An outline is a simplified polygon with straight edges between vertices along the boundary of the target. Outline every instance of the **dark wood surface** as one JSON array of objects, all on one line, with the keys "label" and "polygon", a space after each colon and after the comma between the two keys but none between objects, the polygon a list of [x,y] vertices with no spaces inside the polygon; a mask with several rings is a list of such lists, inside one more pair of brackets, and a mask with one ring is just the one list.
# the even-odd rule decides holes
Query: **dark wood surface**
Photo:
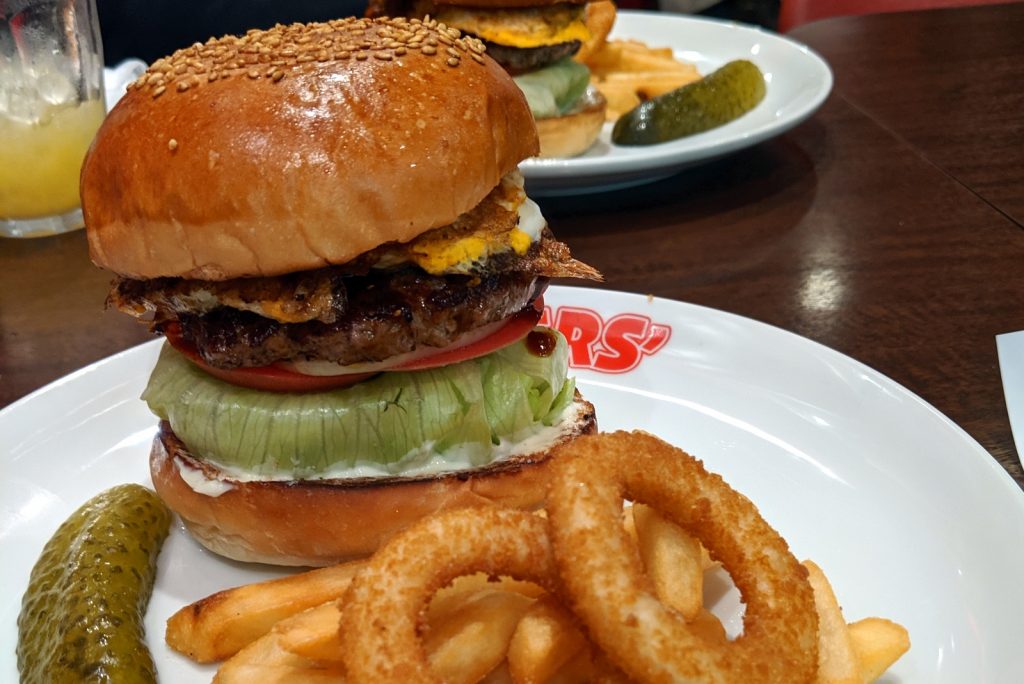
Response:
[{"label": "dark wood surface", "polygon": [[837,89],[847,101],[888,130],[910,143],[920,154],[1019,224],[1024,226],[1024,86],[1024,1],[1011,4],[831,19],[800,26],[790,34],[813,47],[833,65]]},{"label": "dark wood surface", "polygon": [[[718,308],[770,323],[824,343],[879,370],[922,396],[974,436],[1023,487],[1024,479],[1012,441],[997,365],[995,334],[1024,328],[1024,279],[1015,276],[1024,258],[1024,231],[988,188],[1001,186],[1001,157],[984,131],[973,138],[993,163],[986,186],[928,154],[918,141],[848,100],[842,88],[847,64],[838,58],[833,64],[840,87],[815,117],[786,135],[730,157],[652,185],[604,195],[540,201],[551,224],[578,256],[603,270],[608,288],[658,295]],[[0,407],[74,369],[149,338],[144,329],[124,315],[102,310],[109,276],[90,265],[82,232],[55,238],[0,241]],[[916,32],[933,20],[916,13],[898,15],[906,41],[925,41]],[[978,36],[970,26],[975,10],[960,10],[961,41],[953,25],[944,37],[952,44]],[[1001,98],[1004,87],[1019,85],[994,81],[977,98]],[[942,98],[914,105],[937,116],[948,108]],[[946,59],[948,72],[974,71],[978,64]],[[892,69],[875,74],[879,81],[899,84],[902,72]],[[1020,53],[1008,48],[1008,79],[1020,65]],[[980,15],[987,26],[991,21],[987,9]],[[973,54],[963,46],[956,54]]]}]

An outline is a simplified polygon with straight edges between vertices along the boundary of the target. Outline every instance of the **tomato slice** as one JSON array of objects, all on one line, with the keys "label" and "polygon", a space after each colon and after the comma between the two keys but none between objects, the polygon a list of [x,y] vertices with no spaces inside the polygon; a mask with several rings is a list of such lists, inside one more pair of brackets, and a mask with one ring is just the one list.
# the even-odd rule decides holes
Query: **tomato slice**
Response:
[{"label": "tomato slice", "polygon": [[179,325],[172,323],[165,329],[164,333],[169,343],[193,363],[210,375],[224,381],[235,385],[263,391],[286,392],[308,392],[323,391],[352,385],[374,376],[377,373],[362,373],[332,376],[319,376],[305,375],[271,365],[266,366],[229,369],[217,368],[206,363],[195,348],[181,337]]},{"label": "tomato slice", "polygon": [[537,325],[543,310],[543,298],[535,300],[534,307],[525,309],[517,313],[503,326],[490,335],[458,348],[442,348],[435,354],[395,366],[394,370],[423,370],[457,363],[466,360],[479,357],[494,352],[523,338]]},{"label": "tomato slice", "polygon": [[356,384],[388,370],[415,371],[449,365],[488,354],[511,344],[526,336],[537,324],[543,310],[543,298],[540,297],[529,307],[511,317],[507,323],[490,335],[457,348],[440,348],[436,353],[401,364],[369,372],[332,375],[308,375],[274,365],[229,369],[216,368],[206,363],[195,348],[182,337],[178,324],[170,323],[163,332],[169,343],[193,363],[212,376],[235,385],[263,391],[286,392],[313,392],[346,387]]}]

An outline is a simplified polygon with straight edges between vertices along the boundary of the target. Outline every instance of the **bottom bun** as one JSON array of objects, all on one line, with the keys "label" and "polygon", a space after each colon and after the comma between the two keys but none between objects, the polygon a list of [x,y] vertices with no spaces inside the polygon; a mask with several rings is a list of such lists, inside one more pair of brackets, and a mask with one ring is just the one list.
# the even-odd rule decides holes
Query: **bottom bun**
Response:
[{"label": "bottom bun", "polygon": [[[389,538],[421,518],[440,510],[486,505],[531,509],[540,507],[545,499],[553,447],[597,430],[593,406],[577,395],[574,408],[544,449],[528,454],[518,454],[480,468],[430,477],[346,479],[307,481],[240,481],[228,479],[214,467],[193,457],[164,421],[153,443],[150,460],[152,482],[157,493],[181,518],[194,537],[209,550],[235,560],[294,566],[323,566],[371,554]],[[192,487],[208,488],[217,495],[200,493]],[[184,470],[192,484],[181,477]]]},{"label": "bottom bun", "polygon": [[589,86],[578,107],[564,116],[538,119],[536,123],[540,141],[540,158],[571,157],[581,154],[591,147],[601,130],[605,121],[606,100],[599,91]]}]

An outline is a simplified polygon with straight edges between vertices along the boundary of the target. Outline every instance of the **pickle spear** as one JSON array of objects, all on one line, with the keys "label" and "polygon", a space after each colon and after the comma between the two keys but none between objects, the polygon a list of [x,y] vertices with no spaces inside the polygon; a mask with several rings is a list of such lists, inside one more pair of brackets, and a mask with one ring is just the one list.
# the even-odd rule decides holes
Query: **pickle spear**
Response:
[{"label": "pickle spear", "polygon": [[711,129],[732,121],[753,108],[764,98],[766,90],[763,76],[758,67],[746,60],[737,60],[728,63],[702,79],[647,101],[620,117],[613,128],[612,142],[619,145],[647,145],[665,142]]},{"label": "pickle spear", "polygon": [[105,682],[156,682],[156,674],[153,660],[145,645],[143,619],[154,582],[159,551],[168,534],[172,514],[152,491],[131,483],[112,488],[88,501],[65,521],[44,548],[33,569],[18,620],[19,636],[16,655],[22,683]]}]

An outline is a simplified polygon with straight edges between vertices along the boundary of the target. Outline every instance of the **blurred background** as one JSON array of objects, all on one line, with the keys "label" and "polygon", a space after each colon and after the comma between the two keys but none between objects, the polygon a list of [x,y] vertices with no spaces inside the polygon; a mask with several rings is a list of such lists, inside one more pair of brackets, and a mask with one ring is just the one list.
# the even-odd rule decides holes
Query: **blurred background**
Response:
[{"label": "blurred background", "polygon": [[[148,63],[181,47],[228,33],[243,33],[250,28],[267,28],[277,23],[316,21],[364,13],[366,0],[291,0],[285,3],[278,0],[214,0],[210,2],[171,0],[97,0],[106,65],[114,65],[127,58],[137,57]],[[664,11],[683,11],[775,28],[779,7],[779,0],[659,0]],[[621,9],[659,9],[658,0],[621,0],[618,4]]]}]

